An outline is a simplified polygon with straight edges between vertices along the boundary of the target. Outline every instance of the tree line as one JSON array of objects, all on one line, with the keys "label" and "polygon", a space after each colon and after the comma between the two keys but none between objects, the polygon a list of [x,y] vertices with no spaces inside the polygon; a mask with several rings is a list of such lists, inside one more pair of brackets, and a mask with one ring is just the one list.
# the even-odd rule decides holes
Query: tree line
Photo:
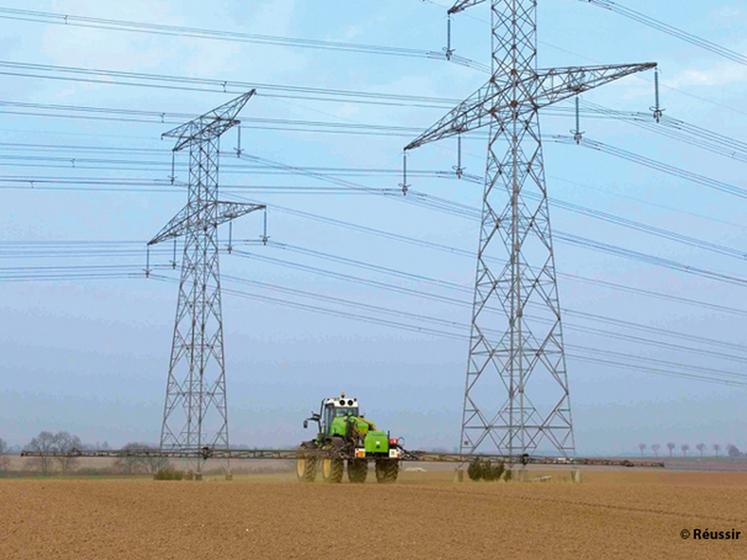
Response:
[{"label": "tree line", "polygon": [[[42,431],[25,446],[23,450],[37,453],[38,455],[27,459],[26,466],[42,475],[47,476],[51,474],[68,474],[80,467],[80,459],[76,457],[63,455],[77,450],[84,450],[92,448],[101,449],[108,449],[107,443],[92,446],[84,444],[79,437],[63,430],[55,433],[48,431]],[[163,457],[130,457],[126,456],[117,458],[107,471],[124,474],[154,474],[169,466],[168,459]],[[0,472],[7,472],[10,466],[10,455],[13,451],[4,440],[0,437]],[[124,446],[123,449],[157,449],[157,447],[143,443],[131,442]]]},{"label": "tree line", "polygon": [[[686,443],[678,445],[673,442],[668,442],[666,445],[669,457],[680,456],[687,457],[691,449],[690,445]],[[639,442],[638,446],[641,456],[645,456],[648,448],[650,449],[654,456],[659,456],[659,452],[662,448],[662,444],[656,443],[649,445]],[[732,458],[737,458],[747,456],[747,454],[742,453],[736,445],[728,443],[725,447],[725,456]],[[706,450],[709,450],[709,446],[704,443],[697,443],[695,448],[701,457],[705,457]],[[713,452],[713,456],[720,457],[723,447],[718,443],[713,443],[710,448]]]}]

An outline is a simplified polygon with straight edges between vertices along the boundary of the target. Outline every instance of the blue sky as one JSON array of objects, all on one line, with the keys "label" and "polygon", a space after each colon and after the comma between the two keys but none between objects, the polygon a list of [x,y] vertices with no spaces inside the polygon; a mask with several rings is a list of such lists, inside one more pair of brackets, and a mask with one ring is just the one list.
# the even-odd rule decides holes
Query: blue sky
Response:
[{"label": "blue sky", "polygon": [[[176,296],[174,284],[133,278],[115,280],[2,283],[0,437],[21,445],[42,429],[68,429],[87,441],[157,441]],[[231,441],[254,446],[291,445],[306,437],[300,421],[325,396],[344,390],[358,395],[368,416],[407,439],[409,447],[452,447],[457,444],[467,343],[225,295],[224,302]],[[0,19],[0,45],[6,61],[461,99],[485,82],[484,73],[441,61],[107,31]],[[544,0],[539,7],[539,66],[658,61],[661,68],[665,114],[739,139],[745,136],[747,68],[577,0]],[[639,442],[735,443],[746,447],[744,388],[729,387],[568,360],[578,453],[633,452]],[[445,39],[445,9],[430,2],[411,0],[364,2],[280,0],[247,2],[135,2],[124,3],[79,1],[5,2],[0,6],[253,33],[441,50]],[[271,240],[470,286],[474,273],[474,260],[304,219],[276,207],[298,210],[473,251],[477,241],[477,223],[375,195],[248,194],[268,205]],[[735,248],[745,246],[743,200],[585,148],[548,142],[544,150],[550,196]],[[0,242],[148,240],[184,204],[184,192],[176,187],[170,192],[118,192],[5,188],[0,209]],[[169,143],[158,138],[170,125],[12,115],[0,106],[0,135],[4,154],[69,158],[94,156],[82,149],[20,150],[18,144],[153,149],[147,156],[116,153],[111,159],[139,157],[151,162],[136,171],[114,162],[91,170],[49,160],[2,160],[2,176],[166,179],[170,172]],[[741,317],[560,278],[562,306],[737,344],[747,342]],[[244,132],[241,145],[249,154],[295,166],[398,169],[406,138],[253,129]],[[198,114],[229,99],[229,95],[3,76],[2,100]],[[744,287],[725,284],[556,242],[559,271],[744,308]],[[468,323],[470,310],[323,276],[261,260],[224,255],[221,264],[223,274]],[[391,125],[425,129],[447,111],[439,108],[394,107],[258,96],[245,107],[242,117]],[[587,137],[736,185],[744,184],[742,164],[617,121],[584,119]],[[554,209],[554,229],[738,276],[744,273],[744,262]],[[670,2],[626,0],[624,4],[744,53],[747,1]],[[745,362],[592,335],[567,328],[567,343],[741,373]],[[647,111],[653,101],[653,75],[647,72],[584,95],[583,100],[622,110]],[[487,6],[479,6],[455,18],[453,41],[459,55],[488,63]],[[453,292],[272,247],[248,247],[251,253],[451,296]],[[309,177],[230,169],[235,163],[224,157],[222,183],[228,185],[330,186]],[[477,207],[482,189],[465,181],[411,177],[412,189]],[[421,148],[410,157],[410,169],[450,170],[456,159],[454,140]],[[143,254],[84,260],[3,258],[4,267],[87,263],[145,265]],[[480,174],[484,165],[484,139],[464,141],[464,163],[469,173]],[[542,121],[545,135],[569,134],[573,117],[547,114]],[[260,218],[249,215],[233,226],[235,238],[257,238]],[[401,177],[388,174],[350,179],[372,187],[396,187]],[[651,338],[718,351],[722,348],[658,336]],[[565,316],[568,324],[616,330],[612,327]],[[258,294],[286,297],[254,287],[240,288]],[[226,135],[223,150],[234,148],[235,134]]]}]

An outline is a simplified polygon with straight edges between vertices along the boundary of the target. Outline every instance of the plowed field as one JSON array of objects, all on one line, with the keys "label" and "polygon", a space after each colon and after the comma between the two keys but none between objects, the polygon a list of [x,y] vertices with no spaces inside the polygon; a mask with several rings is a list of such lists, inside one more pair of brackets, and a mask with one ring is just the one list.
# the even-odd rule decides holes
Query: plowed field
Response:
[{"label": "plowed field", "polygon": [[[530,559],[637,559],[662,558],[747,559],[747,473],[712,473],[636,471],[584,471],[584,483],[577,485],[552,481],[539,483],[452,483],[450,471],[433,472],[404,472],[396,485],[378,485],[370,480],[364,485],[300,484],[287,475],[257,475],[238,478],[231,482],[220,480],[161,482],[143,479],[36,479],[0,480],[0,559],[24,559],[252,559],[368,558],[399,559],[525,558]],[[742,530],[742,539],[734,541],[697,541],[680,537],[682,529]]]}]

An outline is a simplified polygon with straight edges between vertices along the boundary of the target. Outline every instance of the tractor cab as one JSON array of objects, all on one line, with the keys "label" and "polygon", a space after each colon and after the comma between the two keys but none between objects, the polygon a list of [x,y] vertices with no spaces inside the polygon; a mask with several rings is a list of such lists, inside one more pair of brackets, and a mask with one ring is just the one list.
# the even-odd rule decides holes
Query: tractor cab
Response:
[{"label": "tractor cab", "polygon": [[340,396],[326,398],[321,401],[320,409],[319,413],[314,413],[304,421],[304,428],[308,427],[308,421],[310,420],[319,424],[319,433],[325,435],[331,435],[333,424],[335,424],[335,418],[345,418],[349,416],[356,417],[360,416],[357,398],[347,397],[343,392]]}]

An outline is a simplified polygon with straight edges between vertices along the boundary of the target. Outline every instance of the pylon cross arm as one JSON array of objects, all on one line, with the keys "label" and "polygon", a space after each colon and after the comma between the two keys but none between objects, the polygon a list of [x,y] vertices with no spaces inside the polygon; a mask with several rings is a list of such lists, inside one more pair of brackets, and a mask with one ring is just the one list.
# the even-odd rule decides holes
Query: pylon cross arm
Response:
[{"label": "pylon cross arm", "polygon": [[453,15],[473,6],[480,4],[487,0],[457,0],[447,12],[449,15]]},{"label": "pylon cross arm", "polygon": [[409,144],[404,149],[411,150],[431,142],[476,130],[490,124],[500,126],[525,113],[542,108],[627,76],[656,67],[656,63],[639,63],[635,64],[605,65],[578,67],[555,68],[547,70],[528,71],[519,75],[517,79],[497,83],[492,79]]},{"label": "pylon cross arm", "polygon": [[147,245],[153,245],[169,239],[180,237],[186,232],[204,227],[214,227],[254,211],[264,209],[265,205],[221,201],[209,202],[198,208],[194,208],[187,205],[170,220]]},{"label": "pylon cross arm", "polygon": [[256,94],[257,90],[253,89],[210,111],[167,132],[162,134],[162,138],[176,138],[177,142],[172,151],[179,151],[191,145],[200,143],[219,136],[241,122],[235,118],[251,97]]}]

